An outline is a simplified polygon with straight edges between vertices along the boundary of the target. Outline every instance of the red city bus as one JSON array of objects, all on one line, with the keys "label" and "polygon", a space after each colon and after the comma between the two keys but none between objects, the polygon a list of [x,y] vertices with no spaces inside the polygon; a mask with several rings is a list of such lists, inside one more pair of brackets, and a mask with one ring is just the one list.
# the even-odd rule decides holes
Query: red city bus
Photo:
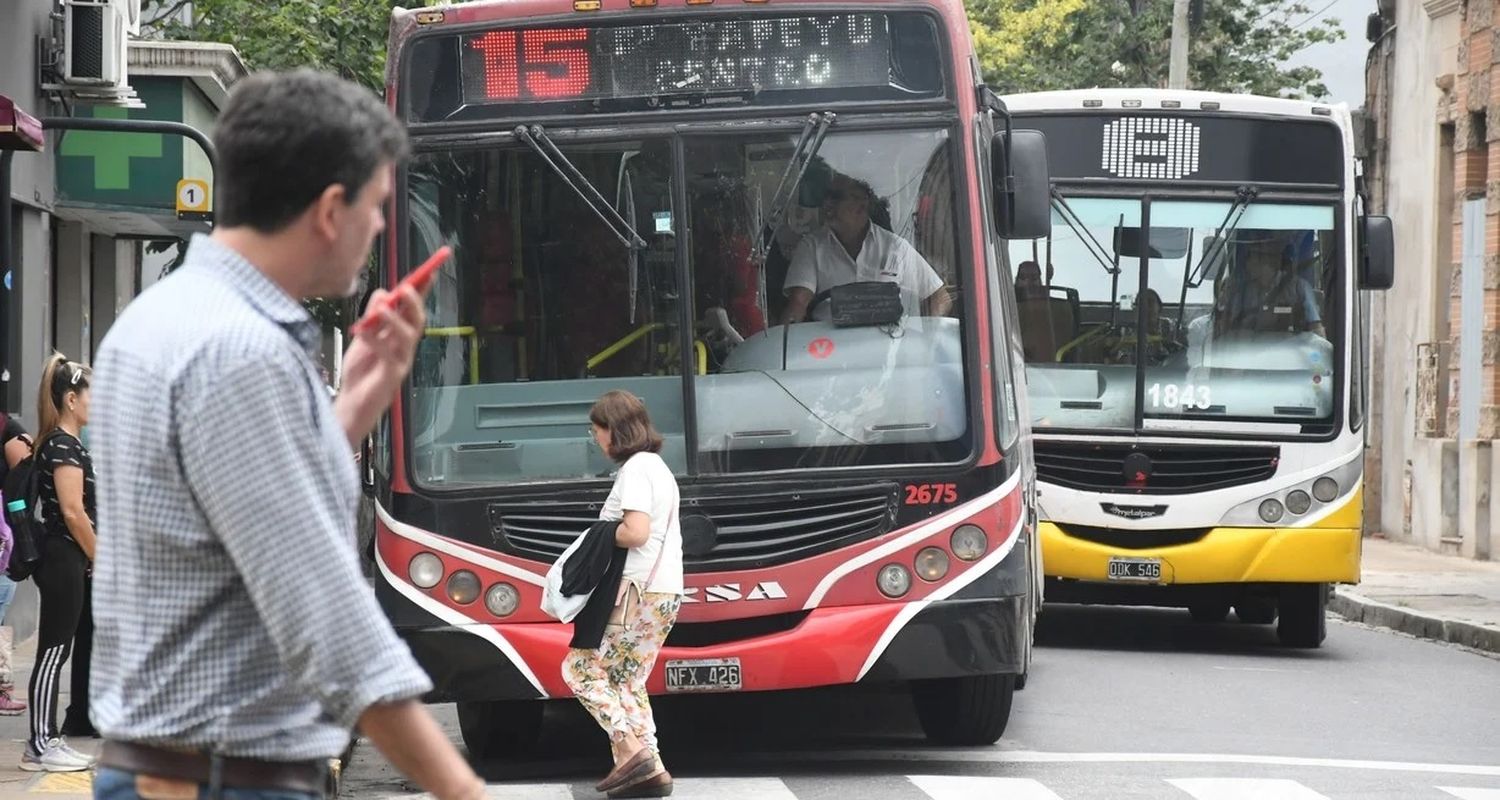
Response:
[{"label": "red city bus", "polygon": [[[394,12],[387,97],[411,131],[415,153],[401,171],[383,251],[392,283],[444,242],[455,248],[429,294],[429,326],[408,385],[371,442],[368,478],[377,509],[373,553],[378,598],[437,686],[430,700],[456,702],[468,749],[484,757],[536,740],[544,700],[569,696],[560,669],[571,631],[538,608],[546,568],[598,516],[614,466],[589,442],[587,410],[603,391],[623,388],[643,398],[666,441],[662,454],[681,484],[687,592],[683,609],[649,683],[652,693],[758,691],[876,682],[910,683],[925,731],[937,742],[969,744],[997,741],[1028,667],[1040,586],[1023,363],[1003,239],[1044,236],[1050,223],[1044,138],[1011,128],[1002,102],[981,85],[959,0],[805,3],[788,0],[513,0]],[[807,321],[784,325],[787,278],[838,263],[811,258],[836,213],[864,222],[870,256],[818,284]]]}]

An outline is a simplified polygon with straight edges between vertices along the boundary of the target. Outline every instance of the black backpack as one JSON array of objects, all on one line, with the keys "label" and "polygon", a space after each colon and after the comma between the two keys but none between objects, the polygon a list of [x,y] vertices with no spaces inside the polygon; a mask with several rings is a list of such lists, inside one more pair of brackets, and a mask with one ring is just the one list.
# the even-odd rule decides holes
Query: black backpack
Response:
[{"label": "black backpack", "polygon": [[[32,575],[43,558],[46,533],[40,501],[40,471],[33,453],[9,470],[0,488],[5,504],[5,520],[12,530],[13,546],[6,575],[14,581],[23,581]],[[34,452],[41,451],[39,445]]]}]

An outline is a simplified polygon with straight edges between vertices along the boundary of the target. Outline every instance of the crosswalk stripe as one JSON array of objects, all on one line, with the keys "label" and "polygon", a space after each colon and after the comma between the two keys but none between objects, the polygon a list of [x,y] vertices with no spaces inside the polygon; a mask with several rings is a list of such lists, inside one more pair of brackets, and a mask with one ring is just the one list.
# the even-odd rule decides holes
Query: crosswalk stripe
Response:
[{"label": "crosswalk stripe", "polygon": [[1439,790],[1462,800],[1500,800],[1500,789],[1488,788],[1446,787],[1438,786]]},{"label": "crosswalk stripe", "polygon": [[779,778],[685,778],[674,780],[672,797],[676,800],[724,800],[729,797],[738,800],[797,800],[797,796]]},{"label": "crosswalk stripe", "polygon": [[[487,797],[496,800],[574,800],[575,796],[570,784],[519,784],[515,785],[497,784],[489,784],[486,790]],[[403,798],[399,796],[387,798],[387,800],[429,800],[429,795],[414,797],[408,795]]]},{"label": "crosswalk stripe", "polygon": [[974,800],[978,798],[1003,798],[1007,800],[1061,800],[1061,798],[1036,780],[1020,778],[957,776],[907,776],[908,780],[933,800]]},{"label": "crosswalk stripe", "polygon": [[1327,800],[1326,796],[1310,789],[1294,780],[1281,779],[1211,778],[1171,779],[1166,781],[1200,800]]}]

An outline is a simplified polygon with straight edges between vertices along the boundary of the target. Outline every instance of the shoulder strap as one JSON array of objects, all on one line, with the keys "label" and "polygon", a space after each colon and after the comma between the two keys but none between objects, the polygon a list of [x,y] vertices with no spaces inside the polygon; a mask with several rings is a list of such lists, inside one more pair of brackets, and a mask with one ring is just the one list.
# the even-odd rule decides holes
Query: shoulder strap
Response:
[{"label": "shoulder strap", "polygon": [[666,549],[667,538],[670,533],[670,527],[675,519],[676,508],[674,507],[670,514],[662,545],[645,585],[648,592],[656,576]]}]

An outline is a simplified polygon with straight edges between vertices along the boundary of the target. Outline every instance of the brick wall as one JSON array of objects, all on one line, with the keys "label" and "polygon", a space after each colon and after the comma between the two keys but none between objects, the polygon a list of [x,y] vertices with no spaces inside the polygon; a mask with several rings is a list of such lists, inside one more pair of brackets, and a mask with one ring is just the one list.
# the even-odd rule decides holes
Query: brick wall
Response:
[{"label": "brick wall", "polygon": [[1456,389],[1449,394],[1448,419],[1456,425],[1460,393],[1461,333],[1465,324],[1482,324],[1482,363],[1479,437],[1488,439],[1500,436],[1500,350],[1500,43],[1500,28],[1496,28],[1496,0],[1465,0],[1462,5],[1463,35],[1458,48],[1452,91],[1452,108],[1446,114],[1455,126],[1454,186],[1459,200],[1486,199],[1482,320],[1464,320],[1462,312],[1462,214],[1454,214],[1452,239],[1455,262],[1450,307],[1451,383]]}]

